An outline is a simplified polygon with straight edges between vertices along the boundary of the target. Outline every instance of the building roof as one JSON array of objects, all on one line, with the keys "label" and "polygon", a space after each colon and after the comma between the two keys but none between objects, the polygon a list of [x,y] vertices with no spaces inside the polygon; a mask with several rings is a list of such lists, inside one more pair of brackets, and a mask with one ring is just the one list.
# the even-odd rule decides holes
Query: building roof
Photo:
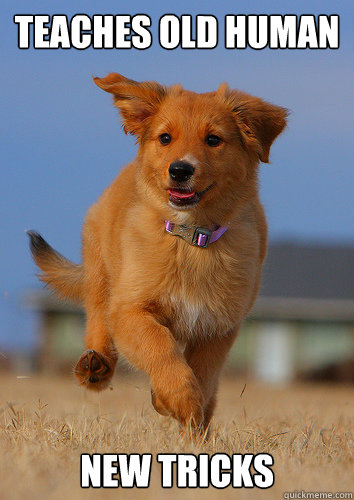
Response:
[{"label": "building roof", "polygon": [[[264,268],[260,293],[251,312],[250,317],[254,319],[267,320],[333,321],[354,322],[354,257],[353,248],[349,246],[316,246],[289,244],[274,244],[269,247],[268,254]],[[62,311],[71,312],[80,311],[81,307],[58,301],[55,296],[44,290],[35,290],[27,295],[26,304],[35,309],[58,312]]]},{"label": "building roof", "polygon": [[261,290],[261,295],[267,297],[311,298],[328,300],[333,299],[354,300],[354,248],[350,246],[318,246],[287,244],[274,244],[269,247],[268,254],[263,271]]},{"label": "building roof", "polygon": [[253,319],[320,321],[331,321],[354,322],[354,252],[351,246],[344,246],[304,245],[287,243],[289,244],[273,244],[269,247],[266,261],[264,265],[260,293],[250,315]]}]

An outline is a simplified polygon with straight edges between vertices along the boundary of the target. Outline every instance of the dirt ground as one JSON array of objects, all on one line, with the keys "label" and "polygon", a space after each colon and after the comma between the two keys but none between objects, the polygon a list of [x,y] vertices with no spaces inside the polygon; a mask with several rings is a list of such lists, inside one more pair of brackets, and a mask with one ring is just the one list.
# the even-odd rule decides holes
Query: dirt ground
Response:
[{"label": "dirt ground", "polygon": [[[0,374],[0,500],[103,499],[195,499],[208,500],[244,498],[282,499],[284,493],[304,490],[308,492],[354,492],[354,400],[352,387],[340,385],[295,385],[277,388],[260,385],[250,381],[245,385],[244,378],[224,378],[221,383],[218,406],[209,442],[205,444],[192,444],[180,435],[177,424],[170,419],[157,415],[150,405],[150,391],[146,379],[136,376],[115,377],[113,388],[99,395],[90,393],[78,387],[71,378],[31,376],[25,379],[16,374]],[[91,489],[80,489],[80,453],[179,453],[217,453],[269,453],[274,457],[275,485],[267,490],[226,488],[219,490],[211,486],[206,489],[162,489],[161,484],[161,467],[153,456],[150,487],[146,489]]]}]

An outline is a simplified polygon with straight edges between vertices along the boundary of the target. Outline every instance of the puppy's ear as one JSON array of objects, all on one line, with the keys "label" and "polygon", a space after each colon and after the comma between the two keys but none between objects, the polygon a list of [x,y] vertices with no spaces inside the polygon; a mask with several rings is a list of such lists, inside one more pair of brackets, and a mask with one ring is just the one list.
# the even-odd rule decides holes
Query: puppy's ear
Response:
[{"label": "puppy's ear", "polygon": [[128,79],[117,73],[112,73],[103,78],[94,77],[93,80],[98,86],[107,92],[113,94],[114,104],[119,109],[123,119],[123,126],[125,132],[141,137],[149,119],[157,110],[160,104],[166,95],[166,88],[155,82],[138,82]]},{"label": "puppy's ear", "polygon": [[244,144],[257,152],[260,160],[265,163],[269,163],[269,158],[270,148],[273,142],[286,126],[286,119],[289,111],[284,108],[269,103],[258,98],[237,90],[230,91],[226,85],[222,84],[217,91],[217,95],[222,98],[233,113],[241,133]]}]

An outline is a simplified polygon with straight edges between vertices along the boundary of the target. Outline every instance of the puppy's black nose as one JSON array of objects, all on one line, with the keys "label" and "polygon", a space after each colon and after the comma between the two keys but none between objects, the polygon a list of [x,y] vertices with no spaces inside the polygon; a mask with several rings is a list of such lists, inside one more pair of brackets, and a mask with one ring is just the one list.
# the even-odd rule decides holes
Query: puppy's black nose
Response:
[{"label": "puppy's black nose", "polygon": [[193,175],[194,171],[194,167],[190,164],[186,162],[182,161],[176,161],[172,163],[171,163],[169,168],[169,172],[170,176],[174,181],[181,182],[187,181]]}]

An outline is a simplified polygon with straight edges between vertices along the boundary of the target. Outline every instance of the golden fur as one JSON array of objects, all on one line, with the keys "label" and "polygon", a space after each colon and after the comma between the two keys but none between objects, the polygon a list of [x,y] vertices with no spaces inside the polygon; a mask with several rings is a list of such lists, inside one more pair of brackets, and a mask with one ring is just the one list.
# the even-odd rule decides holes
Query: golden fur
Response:
[{"label": "golden fur", "polygon": [[[173,416],[182,424],[189,422],[203,429],[207,428],[214,409],[219,373],[240,326],[253,304],[258,291],[262,264],[266,254],[267,228],[264,213],[258,197],[257,173],[259,161],[268,162],[270,145],[286,125],[286,110],[222,84],[216,92],[198,94],[185,90],[179,85],[166,88],[154,82],[138,83],[113,72],[105,78],[94,78],[95,84],[114,96],[114,103],[121,111],[125,132],[136,135],[139,147],[136,159],[124,169],[88,213],[83,230],[83,262],[81,266],[74,265],[58,254],[35,232],[30,233],[34,258],[43,272],[41,278],[63,297],[84,302],[87,315],[86,350],[78,361],[75,372],[81,384],[91,389],[99,390],[108,386],[120,352],[136,367],[145,371],[151,379],[153,405],[160,413]],[[179,208],[169,202],[168,189],[174,186],[169,175],[169,165],[177,160],[189,161],[196,171],[186,185],[198,193],[210,187],[196,206]],[[215,225],[228,226],[226,233],[205,250],[167,233],[164,226],[165,219],[181,224],[206,227]],[[214,148],[207,144],[205,137],[211,134],[221,138],[221,143]],[[172,137],[169,144],[161,144],[159,137],[167,133]]]}]

